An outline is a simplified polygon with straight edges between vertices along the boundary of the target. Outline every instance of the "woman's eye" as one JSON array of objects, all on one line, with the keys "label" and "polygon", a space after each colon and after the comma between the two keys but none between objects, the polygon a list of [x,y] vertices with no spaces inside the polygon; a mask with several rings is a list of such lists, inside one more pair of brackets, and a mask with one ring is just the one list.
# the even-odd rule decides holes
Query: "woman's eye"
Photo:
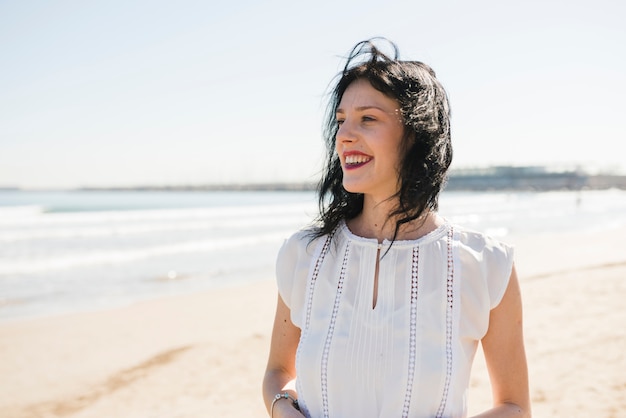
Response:
[{"label": "woman's eye", "polygon": [[337,119],[336,122],[337,125],[340,126],[343,124],[344,120],[342,119]]},{"label": "woman's eye", "polygon": [[375,121],[375,118],[374,118],[370,116],[363,116],[362,119],[364,122],[368,122]]}]

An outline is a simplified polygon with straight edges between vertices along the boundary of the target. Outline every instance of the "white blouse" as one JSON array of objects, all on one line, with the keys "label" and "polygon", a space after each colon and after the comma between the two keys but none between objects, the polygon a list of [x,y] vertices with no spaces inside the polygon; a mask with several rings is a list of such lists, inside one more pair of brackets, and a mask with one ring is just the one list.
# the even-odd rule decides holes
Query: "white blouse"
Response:
[{"label": "white blouse", "polygon": [[[471,365],[478,343],[488,329],[490,310],[498,305],[503,296],[512,270],[513,256],[512,248],[482,234],[446,223],[420,239],[379,244],[376,240],[355,236],[343,222],[333,234],[310,241],[306,231],[297,232],[282,245],[277,261],[277,280],[279,293],[291,312],[291,321],[302,330],[296,358],[298,399],[306,417],[354,418],[383,417],[466,417],[466,403]],[[373,301],[377,259],[380,255],[376,306]]]}]

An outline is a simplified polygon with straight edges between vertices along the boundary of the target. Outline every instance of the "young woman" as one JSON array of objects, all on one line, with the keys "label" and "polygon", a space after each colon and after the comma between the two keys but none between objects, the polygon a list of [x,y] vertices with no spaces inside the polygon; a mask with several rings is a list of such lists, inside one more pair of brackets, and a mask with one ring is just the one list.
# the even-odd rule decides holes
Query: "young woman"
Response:
[{"label": "young woman", "polygon": [[326,136],[328,156],[325,172],[319,188],[320,216],[317,225],[294,234],[283,246],[277,259],[278,301],[268,364],[263,384],[264,399],[271,417],[389,418],[394,417],[467,417],[466,403],[470,371],[478,343],[482,344],[492,384],[493,408],[478,417],[530,417],[527,369],[523,342],[521,298],[510,247],[487,236],[453,225],[437,214],[438,200],[452,156],[447,95],[431,69],[421,62],[398,60],[396,47],[393,59],[380,51],[371,40],[356,44],[333,90],[328,110]]}]

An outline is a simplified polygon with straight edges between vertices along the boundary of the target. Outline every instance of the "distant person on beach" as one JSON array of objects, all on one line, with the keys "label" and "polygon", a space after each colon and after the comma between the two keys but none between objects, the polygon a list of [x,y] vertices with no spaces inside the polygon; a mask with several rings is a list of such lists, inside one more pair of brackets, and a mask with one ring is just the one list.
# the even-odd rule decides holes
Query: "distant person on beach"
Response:
[{"label": "distant person on beach", "polygon": [[353,48],[331,94],[326,121],[327,162],[319,188],[320,215],[317,224],[294,234],[284,244],[277,258],[277,281],[279,294],[268,363],[263,384],[263,397],[272,418],[301,417],[323,418],[466,417],[470,370],[479,341],[482,345],[492,384],[493,408],[478,417],[530,417],[530,407],[527,370],[522,329],[522,304],[511,247],[485,235],[451,223],[437,214],[439,196],[452,158],[448,98],[432,69],[421,62],[399,60],[396,46],[390,43],[394,55],[382,53],[377,39],[359,43]]}]

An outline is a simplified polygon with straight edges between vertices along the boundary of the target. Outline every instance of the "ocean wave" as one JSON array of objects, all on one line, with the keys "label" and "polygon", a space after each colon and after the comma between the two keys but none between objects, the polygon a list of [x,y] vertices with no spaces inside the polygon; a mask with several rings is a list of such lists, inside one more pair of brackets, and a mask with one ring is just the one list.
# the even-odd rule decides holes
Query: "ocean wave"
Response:
[{"label": "ocean wave", "polygon": [[0,217],[0,225],[23,226],[39,226],[65,224],[69,225],[90,224],[98,224],[116,222],[159,221],[171,221],[185,219],[223,219],[253,216],[280,216],[292,213],[312,212],[316,208],[310,203],[290,203],[292,204],[198,208],[166,209],[134,210],[101,211],[83,212],[46,212],[44,207],[38,206],[0,207],[0,214],[16,214],[7,220],[4,216]]},{"label": "ocean wave", "polygon": [[19,222],[23,219],[31,219],[45,213],[45,207],[38,205],[26,205],[22,206],[0,206],[0,223],[12,223]]},{"label": "ocean wave", "polygon": [[167,245],[160,245],[149,247],[121,250],[77,251],[69,255],[60,255],[52,257],[29,257],[25,259],[7,258],[0,261],[0,275],[15,275],[69,269],[77,267],[107,264],[118,264],[132,262],[138,260],[177,254],[200,252],[206,252],[230,250],[270,243],[280,244],[289,234],[293,230],[289,228],[271,233],[228,238],[199,240]]},{"label": "ocean wave", "polygon": [[267,216],[252,216],[224,218],[216,218],[200,220],[179,220],[166,222],[162,220],[157,221],[127,222],[110,222],[99,225],[71,225],[63,224],[24,228],[0,228],[0,242],[8,243],[21,241],[51,239],[59,240],[67,239],[124,237],[166,232],[166,233],[175,232],[222,230],[227,229],[231,232],[243,229],[249,229],[272,226],[280,227],[289,225],[296,226],[309,223],[311,218],[302,214],[285,213],[287,214]]}]

